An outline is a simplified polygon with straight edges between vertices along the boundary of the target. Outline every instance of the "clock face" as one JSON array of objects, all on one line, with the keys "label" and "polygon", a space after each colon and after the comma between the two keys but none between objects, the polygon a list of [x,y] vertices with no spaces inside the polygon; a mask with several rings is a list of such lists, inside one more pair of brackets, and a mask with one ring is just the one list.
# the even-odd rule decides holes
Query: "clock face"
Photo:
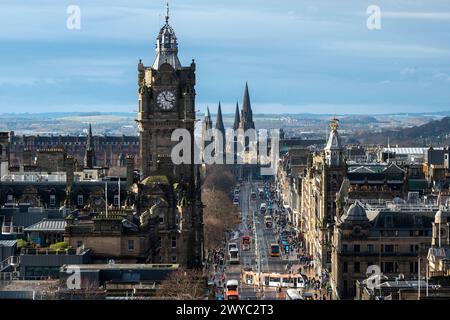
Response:
[{"label": "clock face", "polygon": [[160,109],[165,110],[170,110],[173,108],[174,108],[176,100],[175,94],[171,91],[166,90],[159,93],[157,97],[157,103]]}]

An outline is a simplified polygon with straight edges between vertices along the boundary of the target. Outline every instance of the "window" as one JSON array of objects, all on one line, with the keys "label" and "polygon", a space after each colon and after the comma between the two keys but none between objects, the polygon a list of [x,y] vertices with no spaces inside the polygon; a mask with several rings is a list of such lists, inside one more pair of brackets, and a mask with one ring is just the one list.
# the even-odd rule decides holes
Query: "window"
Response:
[{"label": "window", "polygon": [[392,262],[385,262],[384,265],[384,271],[382,272],[389,273],[393,273],[394,271],[394,263]]},{"label": "window", "polygon": [[360,264],[359,262],[355,262],[354,265],[354,271],[355,273],[359,273],[360,271]]},{"label": "window", "polygon": [[119,206],[119,195],[114,195],[114,206]]},{"label": "window", "polygon": [[385,251],[383,252],[388,253],[394,253],[394,245],[385,245],[384,248]]},{"label": "window", "polygon": [[393,226],[393,217],[392,215],[389,215],[385,216],[385,227],[388,228],[392,228]]},{"label": "window", "polygon": [[344,262],[343,265],[343,271],[344,273],[348,272],[348,266],[347,262]]},{"label": "window", "polygon": [[134,240],[128,240],[128,251],[134,251]]},{"label": "window", "polygon": [[12,199],[14,199],[13,195],[9,194],[8,196],[7,194],[7,202],[10,202],[8,203],[13,202],[15,201]]},{"label": "window", "polygon": [[84,201],[83,199],[83,195],[78,195],[77,200],[77,202],[78,206],[82,206]]},{"label": "window", "polygon": [[177,246],[177,240],[175,236],[174,235],[171,239],[171,246],[172,248],[176,248]]},{"label": "window", "polygon": [[359,253],[360,251],[360,245],[354,245],[354,251],[355,253]]},{"label": "window", "polygon": [[348,247],[347,244],[343,244],[342,248],[342,252],[346,253],[348,251]]},{"label": "window", "polygon": [[55,206],[56,202],[56,196],[54,195],[50,195],[50,206]]},{"label": "window", "polygon": [[369,253],[373,253],[374,251],[374,245],[372,244],[368,244],[367,247],[367,249]]}]

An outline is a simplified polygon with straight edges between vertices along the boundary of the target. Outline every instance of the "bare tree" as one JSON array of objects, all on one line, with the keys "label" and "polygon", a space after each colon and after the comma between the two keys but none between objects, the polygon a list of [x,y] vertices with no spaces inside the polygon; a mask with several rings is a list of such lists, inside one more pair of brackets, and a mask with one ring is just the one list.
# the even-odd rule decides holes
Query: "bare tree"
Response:
[{"label": "bare tree", "polygon": [[230,198],[224,191],[216,190],[205,190],[202,195],[202,199],[205,205],[204,214],[204,229],[205,245],[206,249],[213,249],[219,247],[224,239],[225,231],[234,228],[239,223],[238,216],[238,212],[236,208],[233,204]]},{"label": "bare tree", "polygon": [[171,273],[166,280],[163,280],[156,291],[156,296],[160,298],[171,299],[188,299],[186,300],[204,299],[206,292],[206,277],[201,270],[192,269],[188,270],[181,269]]},{"label": "bare tree", "polygon": [[216,166],[212,166],[208,168],[208,173],[206,178],[203,184],[204,188],[210,190],[214,190],[212,191],[218,190],[222,191],[230,195],[236,183],[236,180],[233,174],[223,166],[218,165]]}]

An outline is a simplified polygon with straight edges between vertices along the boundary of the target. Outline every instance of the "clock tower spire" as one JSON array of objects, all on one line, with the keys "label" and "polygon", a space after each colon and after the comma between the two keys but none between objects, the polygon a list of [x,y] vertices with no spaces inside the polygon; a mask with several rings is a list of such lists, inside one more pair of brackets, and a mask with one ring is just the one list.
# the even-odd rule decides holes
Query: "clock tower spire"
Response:
[{"label": "clock tower spire", "polygon": [[[145,66],[141,60],[138,64],[138,116],[137,120],[140,138],[141,175],[138,189],[139,208],[140,214],[151,211],[157,203],[164,205],[165,220],[157,225],[161,248],[152,261],[158,261],[162,263],[178,263],[184,266],[196,267],[200,266],[203,259],[203,228],[200,180],[198,178],[198,165],[194,164],[195,95],[196,73],[196,66],[194,60],[188,66],[182,66],[178,58],[178,42],[175,32],[169,23],[169,11],[168,6],[165,22],[157,36],[155,57],[151,66]],[[172,135],[176,129],[181,129],[189,134],[190,156],[180,155],[183,159],[182,164],[171,158],[174,147],[181,141],[172,141]],[[176,247],[172,247],[171,243],[177,243]]]}]

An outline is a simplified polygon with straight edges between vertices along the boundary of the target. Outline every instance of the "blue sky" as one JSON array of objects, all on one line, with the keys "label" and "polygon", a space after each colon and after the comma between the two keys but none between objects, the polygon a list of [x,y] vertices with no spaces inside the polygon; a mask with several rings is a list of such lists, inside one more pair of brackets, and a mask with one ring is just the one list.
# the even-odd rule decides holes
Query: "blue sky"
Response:
[{"label": "blue sky", "polygon": [[[450,110],[450,0],[348,0],[344,1],[258,0],[171,0],[171,24],[178,35],[181,63],[187,66],[194,57],[197,63],[197,109],[203,111],[208,103],[214,111],[220,99],[225,112],[232,112],[237,99],[242,100],[244,84],[248,80],[254,113],[375,113],[441,111]],[[137,62],[141,57],[147,66],[152,62],[156,37],[163,22],[166,0],[70,0],[0,0],[0,112],[111,111],[135,111],[137,103]],[[366,9],[371,4],[379,5],[382,15],[381,30],[368,30]],[[67,7],[73,3],[81,8],[81,30],[66,29]]]}]

